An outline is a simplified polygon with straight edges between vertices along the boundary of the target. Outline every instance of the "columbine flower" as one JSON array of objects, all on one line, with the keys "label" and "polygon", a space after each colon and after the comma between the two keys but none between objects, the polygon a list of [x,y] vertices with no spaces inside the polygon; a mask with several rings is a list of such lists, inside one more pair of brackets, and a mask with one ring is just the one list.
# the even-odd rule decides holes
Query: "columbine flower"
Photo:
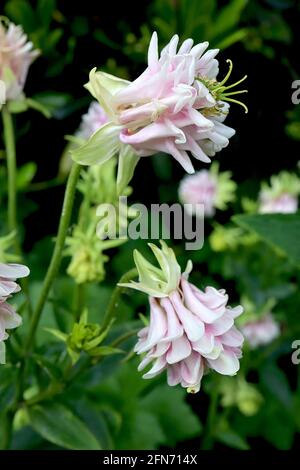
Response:
[{"label": "columbine flower", "polygon": [[29,67],[34,60],[39,54],[39,50],[34,50],[32,42],[28,41],[27,35],[23,31],[22,27],[9,22],[6,25],[3,20],[0,20],[0,79],[3,80],[6,86],[6,100],[16,100],[21,96],[26,79]]},{"label": "columbine flower", "polygon": [[93,101],[90,105],[87,113],[83,115],[80,126],[76,134],[77,137],[87,140],[101,127],[108,122],[108,118],[102,107],[101,107],[97,101]]},{"label": "columbine flower", "polygon": [[144,374],[143,378],[150,379],[167,369],[168,383],[171,387],[179,384],[194,393],[199,391],[202,377],[205,370],[213,369],[223,375],[235,375],[239,369],[239,361],[243,337],[234,325],[235,318],[243,312],[242,306],[232,308],[228,307],[228,296],[224,290],[218,290],[213,287],[208,287],[203,291],[199,289],[188,281],[188,274],[191,269],[191,262],[188,263],[187,270],[182,274],[173,251],[162,242],[162,248],[149,244],[160,266],[160,269],[150,264],[139,252],[135,251],[134,256],[139,275],[139,283],[133,282],[123,285],[149,294],[150,312],[150,324],[139,332],[139,340],[135,348],[136,353],[145,355],[139,367],[139,371],[152,364],[150,370]]},{"label": "columbine flower", "polygon": [[206,216],[213,216],[216,208],[224,211],[227,208],[227,204],[235,199],[236,183],[231,180],[231,172],[226,172],[218,173],[219,166],[215,161],[211,166],[210,170],[202,170],[192,175],[185,176],[181,182],[179,188],[179,198],[183,204],[189,204],[186,208],[195,214],[195,210],[196,204],[204,204],[204,212]]},{"label": "columbine flower", "polygon": [[29,276],[29,269],[25,266],[14,264],[6,264],[0,263],[0,364],[5,364],[5,346],[4,342],[8,337],[6,330],[15,328],[21,324],[21,318],[7,302],[8,298],[15,293],[20,291],[20,286],[14,281],[18,278]]},{"label": "columbine flower", "polygon": [[251,347],[254,349],[260,346],[267,345],[275,339],[280,335],[280,326],[275,320],[271,313],[267,313],[261,318],[247,322],[241,326],[241,330],[245,338]]},{"label": "columbine flower", "polygon": [[262,186],[259,196],[259,213],[293,213],[297,212],[298,206],[298,197],[300,193],[300,179],[295,175],[284,171],[279,174],[271,177],[271,182],[270,186],[265,183]]},{"label": "columbine flower", "polygon": [[89,141],[79,149],[73,151],[74,160],[83,164],[90,165],[103,162],[118,152],[122,145],[130,149],[130,156],[126,155],[126,167],[130,167],[132,173],[139,157],[152,155],[158,152],[170,153],[189,173],[195,172],[188,153],[189,151],[195,158],[204,162],[210,162],[210,157],[228,145],[230,137],[236,132],[222,123],[229,112],[229,105],[224,101],[236,101],[231,96],[241,92],[230,90],[244,79],[230,86],[225,85],[231,73],[232,62],[227,76],[219,83],[216,79],[218,72],[217,49],[205,51],[209,45],[206,41],[193,47],[193,39],[186,39],[177,52],[179,37],[175,35],[159,56],[157,34],[153,33],[148,52],[148,67],[135,81],[130,82],[93,69],[90,74],[90,80],[86,87],[99,102],[109,117],[109,122],[93,135]]}]

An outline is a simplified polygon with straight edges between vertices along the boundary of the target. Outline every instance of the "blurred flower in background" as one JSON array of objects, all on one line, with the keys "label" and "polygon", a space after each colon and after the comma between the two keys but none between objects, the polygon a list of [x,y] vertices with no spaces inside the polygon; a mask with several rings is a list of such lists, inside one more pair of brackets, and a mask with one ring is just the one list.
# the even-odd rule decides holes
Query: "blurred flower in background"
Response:
[{"label": "blurred flower in background", "polygon": [[77,132],[76,131],[76,136],[85,140],[87,140],[103,125],[108,122],[108,118],[102,107],[100,106],[98,102],[94,101],[90,105],[87,113],[82,116],[82,120],[79,128]]},{"label": "blurred flower in background", "polygon": [[240,412],[247,416],[252,416],[256,414],[261,406],[264,400],[262,396],[254,385],[247,382],[243,376],[238,376],[236,379],[232,380],[226,377],[223,377],[220,384],[221,403],[224,408],[235,406],[239,409]]},{"label": "blurred flower in background", "polygon": [[6,100],[17,100],[21,98],[29,67],[39,54],[38,50],[34,49],[33,43],[29,41],[21,26],[18,26],[11,22],[2,18],[0,21],[0,79],[3,80],[6,86]]},{"label": "blurred flower in background", "polygon": [[259,196],[259,207],[258,211],[261,213],[293,213],[297,212],[298,206],[298,199],[300,192],[300,180],[297,175],[282,171],[281,173],[272,176],[270,185],[263,183]]},{"label": "blurred flower in background", "polygon": [[[215,209],[225,210],[228,203],[234,201],[235,197],[236,183],[231,178],[231,172],[219,172],[219,166],[217,162],[214,162],[211,166],[209,170],[202,170],[192,175],[185,176],[182,180],[179,187],[179,198],[183,204],[204,204],[204,214],[209,217],[212,217],[215,213]],[[186,209],[192,208],[190,212],[195,213],[195,207],[187,206]]]},{"label": "blurred flower in background", "polygon": [[267,313],[262,317],[255,320],[244,323],[240,328],[245,338],[249,344],[251,348],[255,349],[257,347],[266,345],[270,343],[280,335],[280,327],[278,322],[276,321],[271,313]]}]

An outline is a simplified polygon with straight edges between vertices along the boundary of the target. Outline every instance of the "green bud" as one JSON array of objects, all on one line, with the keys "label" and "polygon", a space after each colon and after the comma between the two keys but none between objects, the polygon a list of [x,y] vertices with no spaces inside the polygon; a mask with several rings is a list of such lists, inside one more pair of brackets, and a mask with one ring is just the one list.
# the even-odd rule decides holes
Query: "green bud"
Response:
[{"label": "green bud", "polygon": [[159,265],[159,268],[153,265],[149,262],[136,250],[134,252],[134,260],[139,276],[139,282],[132,281],[129,283],[119,285],[123,287],[127,287],[135,289],[155,297],[166,297],[173,291],[177,289],[181,275],[181,269],[177,261],[174,253],[172,249],[168,247],[164,241],[161,241],[161,249],[155,245],[150,243],[148,244],[154,254]]},{"label": "green bud", "polygon": [[107,328],[103,329],[100,325],[96,324],[88,323],[88,313],[86,309],[82,315],[79,322],[74,323],[71,333],[67,336],[66,341],[68,351],[74,364],[78,360],[81,352],[83,351],[93,357],[104,355],[112,354],[118,350],[113,349],[108,346],[100,346],[106,337],[110,329],[111,325],[110,323]]}]

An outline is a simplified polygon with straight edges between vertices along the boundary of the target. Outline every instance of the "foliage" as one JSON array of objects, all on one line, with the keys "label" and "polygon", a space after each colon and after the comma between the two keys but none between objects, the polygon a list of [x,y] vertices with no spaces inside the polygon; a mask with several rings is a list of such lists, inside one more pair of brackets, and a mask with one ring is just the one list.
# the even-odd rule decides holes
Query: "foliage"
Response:
[{"label": "foliage", "polygon": [[[298,30],[299,8],[292,0],[231,0],[226,2],[214,0],[152,0],[144,10],[136,1],[137,9],[127,21],[114,9],[114,25],[104,7],[84,5],[75,11],[60,0],[5,0],[2,12],[23,28],[42,54],[30,71],[26,101],[11,108],[17,141],[18,234],[10,230],[7,223],[7,177],[4,142],[0,144],[0,259],[6,262],[20,261],[20,253],[15,248],[16,240],[23,246],[25,262],[31,269],[30,281],[13,300],[23,318],[23,326],[11,334],[7,349],[8,364],[0,367],[0,446],[15,449],[145,449],[174,448],[180,443],[191,442],[195,446],[242,449],[270,448],[291,449],[299,443],[300,424],[299,403],[300,390],[299,367],[291,362],[292,342],[300,337],[299,308],[300,214],[257,214],[258,189],[261,182],[278,170],[296,171],[300,130],[299,107],[290,108],[291,83],[299,72],[294,64],[293,49]],[[133,249],[145,253],[147,240],[126,240],[110,244],[95,237],[95,208],[101,202],[94,198],[102,176],[83,170],[75,202],[77,213],[71,221],[62,263],[47,301],[37,330],[34,348],[28,357],[24,389],[17,400],[10,444],[6,443],[7,415],[15,405],[23,346],[28,336],[32,309],[36,308],[53,248],[65,181],[69,171],[68,151],[72,143],[64,141],[64,136],[74,134],[90,100],[82,86],[88,79],[88,71],[93,65],[125,78],[134,77],[144,61],[152,29],[157,29],[162,47],[177,32],[182,38],[193,37],[195,43],[206,40],[243,64],[254,90],[249,106],[251,119],[234,142],[231,159],[229,149],[220,158],[220,169],[231,173],[238,186],[237,198],[213,220],[205,222],[205,243],[201,250],[185,252],[184,241],[170,241],[183,270],[190,258],[194,265],[192,281],[201,288],[209,285],[227,289],[234,301],[245,306],[245,319],[259,319],[270,310],[280,325],[281,335],[270,344],[254,350],[246,345],[239,375],[233,378],[216,378],[212,373],[198,395],[188,397],[182,388],[166,386],[165,376],[148,382],[141,378],[133,352],[137,332],[149,314],[146,296],[115,286],[125,273],[133,268]],[[158,155],[141,161],[127,194],[131,201],[170,203],[178,200],[177,192],[182,173],[173,167],[168,156]],[[213,423],[208,422],[215,389],[219,399]],[[261,150],[260,127],[270,148],[270,154]],[[256,63],[265,65],[263,70],[278,71],[278,76],[265,77]],[[287,101],[283,101],[280,79],[285,80]],[[258,155],[247,155],[248,144],[251,152],[253,141]],[[104,179],[114,179],[114,168],[110,168]],[[205,436],[212,427],[213,431],[205,445]],[[265,126],[256,122],[262,114]],[[28,309],[28,294],[33,301]],[[87,207],[87,219],[81,218]],[[278,144],[278,154],[272,155]]]}]

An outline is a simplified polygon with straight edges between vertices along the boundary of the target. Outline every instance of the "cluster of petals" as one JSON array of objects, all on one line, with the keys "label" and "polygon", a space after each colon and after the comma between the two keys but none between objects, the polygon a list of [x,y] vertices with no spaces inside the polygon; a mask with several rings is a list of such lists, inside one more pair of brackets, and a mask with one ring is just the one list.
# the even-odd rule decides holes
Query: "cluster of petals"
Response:
[{"label": "cluster of petals", "polygon": [[298,200],[300,193],[300,180],[298,175],[284,171],[283,171],[276,175],[271,176],[270,180],[270,184],[263,183],[259,196],[259,205],[258,209],[259,213],[295,213],[298,209]]},{"label": "cluster of petals", "polygon": [[15,282],[17,278],[25,277],[29,275],[29,269],[25,266],[17,264],[6,264],[0,263],[0,363],[5,363],[5,346],[4,342],[8,337],[6,330],[18,327],[21,323],[21,318],[7,301],[8,298],[20,291],[19,285]]},{"label": "cluster of petals", "polygon": [[29,67],[39,54],[39,51],[34,49],[33,43],[29,41],[21,26],[18,26],[11,22],[6,25],[5,22],[0,20],[0,79],[4,82],[6,90],[6,100],[15,100],[20,98],[27,76]]},{"label": "cluster of petals", "polygon": [[235,375],[239,369],[239,359],[242,355],[241,350],[244,338],[234,324],[235,320],[243,311],[241,305],[231,309],[228,305],[228,296],[224,290],[218,290],[212,287],[207,287],[204,292],[192,284],[182,275],[178,288],[167,296],[159,298],[150,297],[150,324],[139,332],[139,340],[135,348],[136,353],[145,355],[139,367],[140,371],[151,363],[152,367],[142,377],[149,379],[166,370],[169,385],[174,386],[178,384],[194,393],[200,389],[203,373],[210,368],[223,375]]},{"label": "cluster of petals", "polygon": [[250,347],[254,349],[260,346],[263,346],[268,344],[278,337],[279,337],[280,333],[280,327],[270,312],[261,318],[255,321],[251,321],[244,324],[241,328],[241,330]]},{"label": "cluster of petals", "polygon": [[266,193],[262,192],[261,191],[260,198],[259,213],[293,213],[297,212],[298,208],[298,197],[294,195],[288,193],[284,193],[278,196],[274,197]]},{"label": "cluster of petals", "polygon": [[85,140],[89,139],[101,126],[108,122],[107,116],[103,109],[97,101],[93,101],[90,105],[87,113],[82,116],[81,123],[79,128],[76,134],[76,136]]},{"label": "cluster of petals", "polygon": [[202,170],[194,174],[184,177],[179,186],[179,197],[182,202],[188,206],[185,207],[191,207],[191,211],[193,214],[193,208],[197,204],[202,204],[204,207],[204,214],[207,216],[213,216],[215,212],[215,204],[217,193],[218,182],[214,175],[213,175],[207,170]]}]

